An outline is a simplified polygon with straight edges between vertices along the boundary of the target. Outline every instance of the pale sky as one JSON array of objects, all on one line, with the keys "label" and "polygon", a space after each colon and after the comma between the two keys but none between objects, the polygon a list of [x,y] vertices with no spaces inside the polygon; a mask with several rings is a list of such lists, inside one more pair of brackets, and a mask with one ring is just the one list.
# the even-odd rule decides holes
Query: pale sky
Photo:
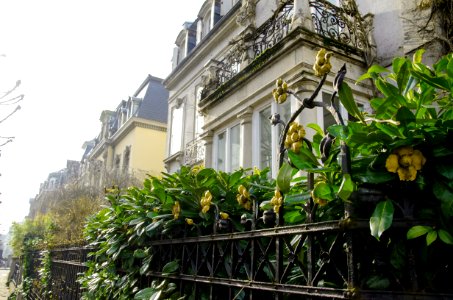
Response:
[{"label": "pale sky", "polygon": [[[65,168],[67,160],[80,160],[83,153],[82,146],[85,141],[93,139],[100,131],[100,115],[103,110],[112,110],[138,88],[148,74],[164,78],[171,72],[171,58],[176,38],[185,21],[194,21],[204,0],[132,0],[128,1],[112,0],[0,0],[0,56],[0,73],[0,93],[6,92],[19,79],[23,82],[16,94],[25,94],[24,100],[20,102],[21,110],[0,125],[0,136],[15,136],[15,141],[1,148],[0,167],[0,233],[5,233],[13,221],[22,221],[29,211],[29,199],[38,194],[40,184],[47,179],[48,174]],[[0,120],[16,107],[0,105]]]}]

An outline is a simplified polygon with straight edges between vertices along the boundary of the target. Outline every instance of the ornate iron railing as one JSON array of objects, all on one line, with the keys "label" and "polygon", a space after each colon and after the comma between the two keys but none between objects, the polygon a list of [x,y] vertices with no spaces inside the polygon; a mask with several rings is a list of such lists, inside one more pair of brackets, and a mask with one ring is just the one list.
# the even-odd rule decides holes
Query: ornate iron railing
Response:
[{"label": "ornate iron railing", "polygon": [[315,31],[319,34],[337,41],[343,44],[364,50],[368,39],[367,34],[364,32],[363,21],[358,11],[353,7],[338,7],[324,0],[310,0],[309,2]]},{"label": "ornate iron railing", "polygon": [[204,159],[205,150],[203,142],[201,139],[196,139],[186,144],[184,155],[184,161],[185,165],[193,166],[194,165],[203,161]]},{"label": "ornate iron railing", "polygon": [[272,18],[267,21],[255,31],[253,35],[241,38],[239,40],[231,42],[233,45],[224,58],[217,63],[216,68],[215,79],[211,80],[216,84],[209,86],[210,90],[214,90],[234,77],[241,69],[241,64],[246,60],[252,60],[254,59],[266,50],[272,47],[279,42],[288,34],[294,9],[293,1],[288,1],[283,5],[282,5]]},{"label": "ornate iron railing", "polygon": [[85,263],[87,260],[87,254],[94,250],[90,248],[73,247],[75,248],[59,249],[51,250],[51,292],[54,299],[80,299],[82,293],[80,284],[77,280],[80,274],[87,270]]},{"label": "ornate iron railing", "polygon": [[254,38],[252,46],[254,55],[253,59],[262,53],[266,50],[272,47],[282,40],[288,33],[290,29],[291,22],[294,12],[294,8],[293,1],[289,1],[284,5],[283,5],[278,13],[272,18],[261,26],[257,31]]}]

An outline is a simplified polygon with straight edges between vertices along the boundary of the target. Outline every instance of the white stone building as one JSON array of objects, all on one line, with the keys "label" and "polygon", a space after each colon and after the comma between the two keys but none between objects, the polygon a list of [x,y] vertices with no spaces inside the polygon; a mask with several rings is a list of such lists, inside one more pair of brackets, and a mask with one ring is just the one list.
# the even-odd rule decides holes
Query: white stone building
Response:
[{"label": "white stone building", "polygon": [[[334,53],[331,59],[332,69],[316,101],[328,101],[333,92],[332,83],[337,71],[345,64],[348,71],[345,79],[353,89],[354,97],[362,109],[369,109],[368,100],[372,95],[372,86],[367,82],[356,84],[356,80],[374,62],[389,64],[393,56],[409,54],[428,42],[424,39],[412,40],[411,36],[416,34],[401,17],[408,16],[407,7],[415,8],[412,13],[417,13],[417,1],[371,0],[317,0],[222,0],[206,0],[194,22],[187,22],[177,38],[173,59],[173,70],[164,82],[169,94],[167,150],[165,162],[167,171],[174,172],[182,165],[192,165],[201,163],[219,170],[232,171],[240,167],[271,167],[273,177],[277,172],[278,139],[281,128],[270,126],[269,117],[278,112],[283,120],[288,120],[290,115],[299,105],[298,100],[292,97],[282,105],[277,105],[270,94],[277,78],[283,78],[301,99],[311,95],[320,79],[314,73],[312,68],[317,51],[322,47]],[[299,119],[302,124],[316,123],[324,129],[334,121],[321,107],[303,112]],[[347,117],[346,111],[341,112]]]}]

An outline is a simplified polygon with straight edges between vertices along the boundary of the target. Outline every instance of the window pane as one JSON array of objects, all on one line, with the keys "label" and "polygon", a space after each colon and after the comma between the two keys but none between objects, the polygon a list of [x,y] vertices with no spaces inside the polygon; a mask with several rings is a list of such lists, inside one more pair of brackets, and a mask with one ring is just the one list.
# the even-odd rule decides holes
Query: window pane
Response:
[{"label": "window pane", "polygon": [[[288,101],[288,100],[282,104],[280,104],[277,106],[278,110],[278,112],[280,115],[280,119],[285,122],[285,123],[289,121],[291,117],[291,101]],[[279,127],[280,130],[283,127]]]},{"label": "window pane", "polygon": [[260,140],[260,152],[259,169],[263,169],[267,167],[271,168],[272,162],[272,128],[269,119],[271,115],[271,108],[269,107],[260,112],[259,116],[260,122],[259,128],[260,132],[259,134]]},{"label": "window pane", "polygon": [[195,114],[195,138],[199,137],[199,136],[202,132],[202,128],[204,124],[204,118],[202,114],[198,112],[198,107],[199,103],[201,100],[201,93],[203,89],[203,87],[197,87],[196,94],[196,103],[194,112]]},{"label": "window pane", "polygon": [[241,151],[240,144],[240,125],[235,125],[237,126],[232,127],[230,131],[230,142],[231,140],[230,147],[231,166],[230,170],[232,171],[237,170],[240,166],[240,149]]},{"label": "window pane", "polygon": [[170,142],[170,155],[172,155],[176,153],[181,150],[182,134],[182,127],[183,111],[181,106],[180,108],[176,109],[177,108],[173,108],[172,113],[171,133]]},{"label": "window pane", "polygon": [[225,171],[225,167],[226,151],[226,133],[224,132],[218,135],[217,150],[217,169],[223,171]]}]

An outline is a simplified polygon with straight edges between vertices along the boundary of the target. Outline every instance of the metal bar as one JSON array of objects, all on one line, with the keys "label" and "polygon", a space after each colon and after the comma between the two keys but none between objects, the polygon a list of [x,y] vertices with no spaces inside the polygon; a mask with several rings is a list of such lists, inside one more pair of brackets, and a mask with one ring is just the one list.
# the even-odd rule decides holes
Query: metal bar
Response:
[{"label": "metal bar", "polygon": [[153,246],[186,243],[192,243],[209,242],[227,240],[238,240],[263,237],[271,237],[289,235],[295,234],[312,233],[327,231],[335,231],[347,229],[369,228],[369,220],[349,220],[346,222],[342,220],[335,220],[333,221],[329,221],[314,223],[279,227],[263,229],[250,232],[241,232],[194,237],[153,241],[149,244]]},{"label": "metal bar", "polygon": [[306,286],[264,282],[254,281],[249,281],[234,279],[221,279],[204,276],[176,275],[172,275],[157,273],[152,273],[149,275],[160,278],[179,279],[200,283],[204,283],[212,285],[217,285],[228,286],[247,289],[257,290],[261,290],[279,293],[289,293],[295,295],[303,295],[311,297],[328,297],[332,299],[350,299],[350,291],[342,289],[338,289],[319,287],[314,287]]}]

